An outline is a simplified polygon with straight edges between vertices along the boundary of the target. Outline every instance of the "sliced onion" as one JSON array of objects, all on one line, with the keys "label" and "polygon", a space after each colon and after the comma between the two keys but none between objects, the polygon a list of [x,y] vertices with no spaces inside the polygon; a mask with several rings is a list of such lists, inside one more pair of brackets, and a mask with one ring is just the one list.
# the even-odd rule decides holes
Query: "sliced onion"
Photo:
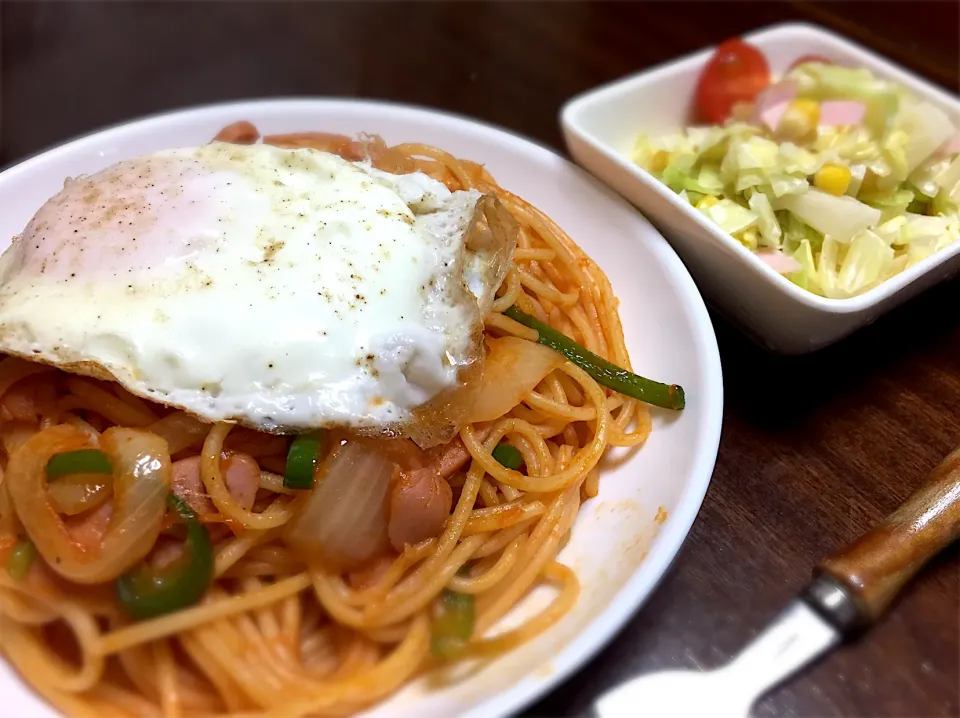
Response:
[{"label": "sliced onion", "polygon": [[101,436],[100,448],[106,452],[113,467],[113,509],[109,527],[98,544],[91,545],[72,535],[49,500],[45,467],[53,454],[89,447],[89,437],[71,425],[60,425],[37,433],[10,456],[6,480],[17,514],[40,553],[51,568],[66,578],[79,583],[98,583],[112,580],[144,558],[151,549],[160,531],[171,481],[171,464],[165,440],[142,430],[113,427]]},{"label": "sliced onion", "polygon": [[0,440],[7,455],[12,456],[14,452],[34,435],[37,433],[37,427],[35,423],[19,421],[14,420],[6,423],[0,432]]},{"label": "sliced onion", "polygon": [[39,385],[31,377],[15,384],[5,393],[0,401],[0,411],[3,415],[3,419],[26,422],[35,424],[39,419],[39,412],[37,396]]},{"label": "sliced onion", "polygon": [[87,379],[69,375],[63,379],[65,387],[78,399],[78,405],[84,408],[92,409],[109,421],[118,425],[130,427],[147,427],[156,421],[156,417],[149,408],[135,406],[126,402],[119,398],[111,391],[103,387],[108,385],[95,383]]},{"label": "sliced onion", "polygon": [[[4,476],[0,481],[0,535],[13,536],[17,535],[17,523],[15,511],[12,501],[9,494],[7,483]],[[0,477],[4,473],[0,471]]]},{"label": "sliced onion", "polygon": [[58,513],[73,516],[98,506],[108,499],[112,494],[112,479],[109,475],[97,474],[72,474],[58,478],[55,482],[48,483],[48,490],[50,502]]},{"label": "sliced onion", "polygon": [[478,200],[473,218],[465,233],[465,245],[468,253],[481,261],[483,292],[478,299],[480,317],[487,315],[495,298],[495,293],[502,283],[511,266],[519,232],[519,226],[511,214],[494,194],[486,194]]},{"label": "sliced onion", "polygon": [[491,421],[498,418],[515,407],[552,371],[562,364],[563,357],[549,348],[514,336],[487,340],[491,350],[485,359],[482,381],[475,403],[467,416],[468,423]]},{"label": "sliced onion", "polygon": [[178,411],[167,415],[149,426],[148,430],[166,440],[168,444],[170,454],[174,455],[185,449],[192,447],[200,447],[212,426],[184,412]]},{"label": "sliced onion", "polygon": [[395,469],[393,462],[364,442],[347,441],[335,447],[320,468],[317,482],[302,507],[287,524],[284,539],[307,561],[323,561],[339,568],[354,568],[363,565],[389,547],[387,528],[387,504],[391,478]]}]

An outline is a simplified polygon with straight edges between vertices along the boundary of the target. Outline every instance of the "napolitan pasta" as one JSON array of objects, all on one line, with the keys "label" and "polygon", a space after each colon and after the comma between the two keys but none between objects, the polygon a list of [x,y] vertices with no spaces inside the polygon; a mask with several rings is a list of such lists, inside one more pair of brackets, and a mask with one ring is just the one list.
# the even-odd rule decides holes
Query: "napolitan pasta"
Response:
[{"label": "napolitan pasta", "polygon": [[[339,429],[295,437],[265,433],[229,422],[205,423],[184,412],[136,396],[120,386],[10,356],[0,363],[0,439],[3,443],[0,530],[0,649],[26,681],[48,701],[69,716],[345,715],[374,704],[438,663],[494,656],[531,639],[558,621],[578,599],[578,577],[556,558],[583,502],[599,492],[601,458],[610,446],[640,447],[652,429],[648,404],[611,387],[651,402],[682,409],[680,389],[648,382],[622,369],[630,366],[613,291],[601,269],[545,214],[498,185],[483,166],[420,143],[388,147],[376,137],[361,141],[322,132],[263,137],[275,147],[319,149],[396,174],[420,171],[454,190],[475,189],[498,200],[518,224],[517,249],[483,323],[486,357],[477,398],[455,439],[425,450],[407,439],[364,438]],[[544,583],[556,587],[553,603],[515,629],[495,634],[491,629],[531,588]],[[216,136],[222,142],[253,143],[260,135],[250,123],[236,123]]]}]

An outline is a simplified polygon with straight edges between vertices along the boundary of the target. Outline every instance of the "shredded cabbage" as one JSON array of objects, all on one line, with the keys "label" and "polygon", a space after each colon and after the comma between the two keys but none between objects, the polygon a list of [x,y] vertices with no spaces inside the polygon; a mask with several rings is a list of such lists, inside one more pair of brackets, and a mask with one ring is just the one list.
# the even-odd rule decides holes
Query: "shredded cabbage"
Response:
[{"label": "shredded cabbage", "polygon": [[894,258],[894,251],[875,233],[868,229],[859,233],[850,243],[837,274],[837,281],[832,290],[834,298],[845,298],[854,296],[875,285],[880,279],[886,267]]},{"label": "shredded cabbage", "polygon": [[716,204],[700,207],[700,211],[727,233],[735,234],[755,225],[757,221],[757,214],[729,199],[721,199]]},{"label": "shredded cabbage", "polygon": [[861,201],[881,211],[881,222],[904,214],[916,197],[915,192],[906,188],[884,193],[862,193],[860,197]]},{"label": "shredded cabbage", "polygon": [[789,279],[802,288],[815,293],[820,293],[819,286],[816,263],[814,257],[811,242],[807,239],[801,239],[800,244],[791,256],[801,265],[801,269],[788,276]]},{"label": "shredded cabbage", "polygon": [[960,153],[944,154],[958,128],[941,109],[911,96],[905,88],[862,69],[808,62],[793,69],[786,77],[797,87],[797,97],[805,101],[845,100],[863,103],[863,122],[849,127],[822,122],[801,141],[789,141],[757,119],[730,121],[721,126],[695,126],[659,137],[639,136],[631,158],[720,228],[753,252],[778,250],[801,266],[783,276],[799,286],[822,296],[842,299],[860,294],[960,239]]},{"label": "shredded cabbage", "polygon": [[934,156],[913,171],[908,178],[909,185],[918,193],[929,199],[933,198],[942,190],[937,178],[952,164],[948,158]]},{"label": "shredded cabbage", "polygon": [[906,167],[902,179],[927,159],[945,142],[954,135],[956,131],[948,116],[939,108],[927,102],[905,104],[896,119],[897,126],[895,131],[903,132],[907,138],[903,149],[905,157]]},{"label": "shredded cabbage", "polygon": [[757,225],[762,244],[769,247],[779,248],[781,244],[782,232],[769,199],[763,193],[755,192],[749,196],[749,206],[756,216]]},{"label": "shredded cabbage", "polygon": [[951,163],[936,174],[935,183],[940,189],[939,195],[942,192],[949,201],[955,204],[960,203],[960,155],[951,162]]},{"label": "shredded cabbage", "polygon": [[881,212],[854,198],[847,196],[835,196],[817,189],[811,189],[806,193],[781,198],[777,204],[778,208],[786,209],[802,221],[824,234],[843,242],[850,241],[863,230],[877,225],[881,218]]}]

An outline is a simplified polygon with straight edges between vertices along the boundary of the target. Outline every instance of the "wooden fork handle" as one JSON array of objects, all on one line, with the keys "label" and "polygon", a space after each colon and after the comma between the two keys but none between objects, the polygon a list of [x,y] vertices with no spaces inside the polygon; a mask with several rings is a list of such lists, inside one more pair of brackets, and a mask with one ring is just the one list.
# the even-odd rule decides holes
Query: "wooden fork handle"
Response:
[{"label": "wooden fork handle", "polygon": [[931,473],[925,483],[879,525],[835,555],[824,560],[817,566],[813,580],[804,593],[804,599],[843,632],[848,633],[872,624],[882,615],[901,589],[927,561],[960,536],[960,447]]}]

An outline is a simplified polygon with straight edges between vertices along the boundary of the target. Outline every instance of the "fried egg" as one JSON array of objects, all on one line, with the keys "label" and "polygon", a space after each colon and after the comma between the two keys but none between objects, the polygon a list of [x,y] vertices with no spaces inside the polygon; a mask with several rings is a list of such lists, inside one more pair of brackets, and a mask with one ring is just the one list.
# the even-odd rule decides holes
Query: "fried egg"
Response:
[{"label": "fried egg", "polygon": [[117,163],[95,174],[67,180],[62,190],[43,205],[0,260],[0,350],[79,373],[114,380],[136,394],[180,408],[209,421],[235,421],[265,431],[298,431],[333,425],[389,433],[413,420],[419,409],[455,390],[461,370],[483,356],[477,326],[503,276],[505,243],[482,242],[477,191],[452,191],[424,174],[394,175],[317,150],[214,143],[200,147],[175,149]]}]

